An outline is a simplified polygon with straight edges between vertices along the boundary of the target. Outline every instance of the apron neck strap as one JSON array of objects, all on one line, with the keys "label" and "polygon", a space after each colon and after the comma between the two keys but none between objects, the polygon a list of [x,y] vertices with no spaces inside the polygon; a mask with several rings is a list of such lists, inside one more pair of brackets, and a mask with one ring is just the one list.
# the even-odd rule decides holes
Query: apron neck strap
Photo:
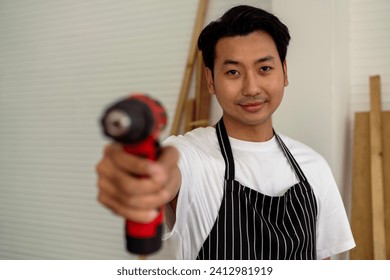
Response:
[{"label": "apron neck strap", "polygon": [[[216,125],[216,131],[218,140],[222,155],[224,159],[226,168],[225,169],[225,180],[234,180],[235,176],[235,172],[234,159],[229,139],[222,117]],[[273,130],[275,136],[279,144],[288,160],[296,175],[300,182],[306,181],[306,177],[291,153],[278,134]]]},{"label": "apron neck strap", "polygon": [[216,131],[218,140],[222,155],[224,159],[225,163],[225,179],[228,180],[234,180],[235,176],[235,173],[234,160],[230,143],[225,126],[222,117],[217,124],[216,127]]},{"label": "apron neck strap", "polygon": [[293,156],[287,147],[278,134],[275,133],[276,138],[282,149],[290,164],[290,165],[294,170],[296,175],[300,182],[306,181],[307,180],[303,172]]}]

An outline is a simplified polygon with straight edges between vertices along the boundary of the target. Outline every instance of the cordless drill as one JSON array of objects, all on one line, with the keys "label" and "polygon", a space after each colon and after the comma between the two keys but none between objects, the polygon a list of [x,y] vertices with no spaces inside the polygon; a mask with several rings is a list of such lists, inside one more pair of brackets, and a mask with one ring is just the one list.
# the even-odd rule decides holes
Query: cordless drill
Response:
[{"label": "cordless drill", "polygon": [[[111,138],[115,141],[123,144],[124,149],[127,153],[136,155],[153,160],[157,159],[159,151],[159,146],[158,137],[160,133],[165,127],[167,123],[167,115],[162,105],[157,101],[144,94],[133,94],[126,98],[113,104],[106,109],[101,120],[101,124],[105,135]],[[152,222],[147,224],[126,220],[125,226],[127,250],[132,253],[141,255],[145,255],[153,253],[159,250],[161,246],[163,214],[163,206],[159,210],[159,214]]]}]

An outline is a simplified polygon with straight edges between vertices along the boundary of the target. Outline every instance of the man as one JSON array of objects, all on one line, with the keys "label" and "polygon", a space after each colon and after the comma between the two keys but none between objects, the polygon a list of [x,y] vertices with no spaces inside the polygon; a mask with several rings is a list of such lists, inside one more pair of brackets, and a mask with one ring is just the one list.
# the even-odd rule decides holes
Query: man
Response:
[{"label": "man", "polygon": [[[305,145],[275,132],[272,125],[272,116],[282,101],[284,90],[288,83],[286,56],[290,36],[287,27],[272,14],[257,8],[246,6],[238,6],[229,10],[217,21],[210,23],[201,33],[198,42],[205,63],[207,84],[210,94],[215,95],[223,110],[223,116],[215,127],[199,128],[184,135],[167,139],[162,154],[157,163],[124,154],[120,146],[113,144],[108,146],[97,168],[99,179],[99,201],[119,215],[131,220],[143,222],[151,221],[157,214],[155,208],[168,204],[166,221],[168,232],[165,236],[177,245],[177,258],[186,259],[323,259],[350,249],[355,246],[343,205],[336,185],[328,165],[320,155]],[[148,175],[148,179],[139,179],[139,175]]]}]

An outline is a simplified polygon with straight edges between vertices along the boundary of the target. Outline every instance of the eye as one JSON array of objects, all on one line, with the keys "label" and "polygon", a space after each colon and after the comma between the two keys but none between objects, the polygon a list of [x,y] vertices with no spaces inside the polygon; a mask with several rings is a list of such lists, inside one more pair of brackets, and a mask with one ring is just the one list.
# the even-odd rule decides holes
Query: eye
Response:
[{"label": "eye", "polygon": [[261,72],[269,72],[272,68],[269,66],[262,66],[260,69]]},{"label": "eye", "polygon": [[226,73],[227,75],[232,76],[238,76],[239,74],[240,73],[236,70],[228,70]]}]

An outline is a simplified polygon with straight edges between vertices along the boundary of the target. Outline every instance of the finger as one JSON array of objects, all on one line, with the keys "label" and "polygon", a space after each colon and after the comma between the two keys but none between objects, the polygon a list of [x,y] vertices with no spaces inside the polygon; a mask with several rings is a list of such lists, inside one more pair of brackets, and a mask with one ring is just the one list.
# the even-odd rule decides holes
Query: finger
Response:
[{"label": "finger", "polygon": [[146,224],[151,222],[155,219],[156,219],[159,214],[159,213],[158,209],[149,210],[129,209],[123,209],[125,210],[119,214],[127,220],[140,223],[144,223]]},{"label": "finger", "polygon": [[[103,169],[106,171],[99,171],[101,176],[98,176],[98,186],[99,190],[110,195],[110,196],[114,198],[118,198],[131,196],[138,195],[144,195],[157,192],[162,189],[162,185],[148,178],[140,178],[127,173],[125,173],[119,170],[113,169],[109,172],[106,170],[111,168],[109,162],[106,162],[99,165],[98,169]],[[107,175],[102,173],[107,172]]]},{"label": "finger", "polygon": [[134,177],[124,173],[120,173],[117,185],[118,191],[122,196],[129,196],[146,195],[154,193],[161,190],[163,187],[163,185],[154,181],[149,178],[144,178]]},{"label": "finger", "polygon": [[[117,168],[112,161],[112,158],[106,156],[96,165],[96,171],[98,175],[98,179],[110,181],[110,185],[106,182],[102,187],[112,196],[117,197],[121,196],[134,195],[145,194],[155,192],[162,188],[162,185],[155,182],[145,177],[134,176],[130,173],[123,170],[124,169]],[[114,150],[117,149],[118,145],[108,145],[105,150],[106,154],[110,153]],[[126,158],[129,155],[125,154]]]},{"label": "finger", "polygon": [[117,195],[117,191],[115,187],[113,187],[111,183],[106,179],[102,177],[99,177],[97,183],[99,194],[100,195],[107,195],[111,197],[116,197]]},{"label": "finger", "polygon": [[148,223],[152,221],[156,218],[159,213],[157,209],[153,208],[147,210],[128,207],[129,206],[125,207],[120,203],[117,200],[113,199],[109,196],[104,195],[100,193],[98,197],[98,201],[109,209],[115,214],[129,220],[137,222]]},{"label": "finger", "polygon": [[163,190],[160,191],[155,193],[145,195],[133,196],[122,200],[124,206],[128,206],[133,208],[146,210],[155,209],[160,207],[164,205],[169,201],[170,195],[167,191]]},{"label": "finger", "polygon": [[126,153],[122,145],[114,143],[107,146],[104,152],[105,157],[109,158],[115,166],[124,172],[129,173],[136,175],[141,176],[145,175],[149,164],[150,164],[150,160],[141,157],[133,154]]},{"label": "finger", "polygon": [[116,171],[114,166],[112,162],[109,158],[105,157],[103,157],[98,163],[95,168],[97,173],[98,177],[102,177],[112,179],[115,177]]}]

